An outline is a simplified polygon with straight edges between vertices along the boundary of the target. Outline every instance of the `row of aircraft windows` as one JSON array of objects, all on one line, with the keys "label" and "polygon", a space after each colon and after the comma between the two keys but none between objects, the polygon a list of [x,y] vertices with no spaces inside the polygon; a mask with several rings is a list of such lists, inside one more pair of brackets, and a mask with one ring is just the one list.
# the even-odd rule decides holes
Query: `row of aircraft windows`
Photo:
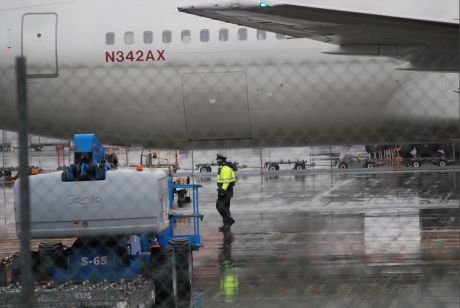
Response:
[{"label": "row of aircraft windows", "polygon": [[[133,31],[128,31],[124,33],[124,43],[128,45],[134,44],[135,40],[135,35]],[[237,32],[237,39],[240,41],[244,41],[248,39],[248,32],[246,28],[239,28]],[[153,44],[153,31],[145,31],[143,34],[143,44]],[[219,40],[223,42],[228,41],[229,37],[229,30],[224,28],[219,30],[218,36]],[[162,32],[162,43],[172,43],[172,33],[169,29]],[[181,42],[186,43],[191,42],[191,30],[182,30],[181,33]],[[207,29],[202,29],[199,36],[201,42],[209,42],[210,38],[210,31]],[[107,32],[106,35],[106,45],[115,45],[115,32]],[[265,40],[267,37],[267,32],[261,30],[257,30],[256,36],[257,40]],[[284,39],[284,35],[276,34],[276,39]]]}]

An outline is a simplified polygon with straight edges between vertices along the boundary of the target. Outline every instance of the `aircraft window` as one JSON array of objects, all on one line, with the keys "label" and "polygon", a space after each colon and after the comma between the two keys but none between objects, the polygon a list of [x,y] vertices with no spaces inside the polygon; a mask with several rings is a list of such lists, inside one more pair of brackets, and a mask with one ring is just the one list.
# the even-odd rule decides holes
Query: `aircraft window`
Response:
[{"label": "aircraft window", "polygon": [[134,44],[134,33],[131,31],[127,31],[129,32],[125,32],[124,36],[124,40],[125,44],[129,45]]},{"label": "aircraft window", "polygon": [[189,43],[191,40],[191,34],[190,30],[183,30],[181,33],[181,41],[184,43]]},{"label": "aircraft window", "polygon": [[163,43],[170,43],[172,40],[172,35],[171,31],[167,30],[163,31],[162,35],[162,39]]},{"label": "aircraft window", "polygon": [[203,42],[208,42],[209,40],[209,30],[205,29],[204,29],[200,31],[200,41]]},{"label": "aircraft window", "polygon": [[219,32],[219,41],[228,41],[229,36],[229,32],[228,29],[220,29]]},{"label": "aircraft window", "polygon": [[257,30],[257,40],[265,40],[267,36],[267,35],[266,31],[261,30]]},{"label": "aircraft window", "polygon": [[152,44],[153,40],[153,35],[152,31],[145,31],[143,34],[143,42],[146,44]]},{"label": "aircraft window", "polygon": [[247,38],[247,29],[245,28],[241,28],[239,29],[238,30],[238,40],[243,41],[241,40],[246,40]]},{"label": "aircraft window", "polygon": [[276,34],[276,38],[280,40],[282,40],[286,37],[282,34]]},{"label": "aircraft window", "polygon": [[115,34],[113,32],[110,32],[106,33],[106,44],[109,45],[114,45],[115,43]]}]

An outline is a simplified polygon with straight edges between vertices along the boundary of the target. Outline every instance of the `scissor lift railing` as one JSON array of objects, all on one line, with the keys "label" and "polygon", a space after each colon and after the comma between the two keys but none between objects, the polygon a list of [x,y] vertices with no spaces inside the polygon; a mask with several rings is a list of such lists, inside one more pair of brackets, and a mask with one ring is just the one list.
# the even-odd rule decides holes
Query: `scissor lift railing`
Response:
[{"label": "scissor lift railing", "polygon": [[[174,184],[172,179],[170,176],[169,181],[169,193],[170,209],[174,209],[174,190],[183,189],[192,189],[192,207],[193,211],[192,214],[185,214],[173,212],[169,217],[170,224],[168,230],[165,231],[163,235],[160,239],[160,244],[165,244],[164,241],[168,241],[169,239],[180,238],[185,238],[189,239],[193,250],[196,250],[203,245],[202,244],[199,225],[204,216],[199,213],[199,196],[198,189],[203,186],[199,184]],[[193,234],[175,234],[174,226],[176,221],[185,218],[192,218],[193,224]]]}]

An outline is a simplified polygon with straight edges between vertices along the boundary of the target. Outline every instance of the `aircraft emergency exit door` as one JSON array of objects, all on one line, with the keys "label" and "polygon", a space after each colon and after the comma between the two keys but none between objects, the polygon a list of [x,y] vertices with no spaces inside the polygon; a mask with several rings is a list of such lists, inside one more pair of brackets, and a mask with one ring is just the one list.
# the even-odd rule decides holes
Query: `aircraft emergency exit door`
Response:
[{"label": "aircraft emergency exit door", "polygon": [[26,59],[27,77],[34,78],[57,77],[58,73],[57,52],[57,14],[53,13],[33,13],[29,14],[24,14],[22,20],[22,54]]}]

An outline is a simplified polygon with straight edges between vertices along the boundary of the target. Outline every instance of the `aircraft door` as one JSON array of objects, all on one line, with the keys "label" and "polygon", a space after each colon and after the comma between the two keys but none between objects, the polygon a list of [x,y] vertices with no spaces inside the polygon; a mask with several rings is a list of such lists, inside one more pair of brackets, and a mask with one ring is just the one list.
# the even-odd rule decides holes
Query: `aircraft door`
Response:
[{"label": "aircraft door", "polygon": [[227,72],[223,73],[187,73],[182,76],[183,88],[183,98],[188,136],[190,140],[244,139],[248,139],[252,137],[251,133],[250,118],[248,101],[246,73],[242,72]]},{"label": "aircraft door", "polygon": [[57,14],[53,13],[32,13],[28,14],[24,14],[22,20],[22,55],[26,58],[27,72],[27,77],[32,78],[36,78],[57,77],[58,73],[57,52]]}]

